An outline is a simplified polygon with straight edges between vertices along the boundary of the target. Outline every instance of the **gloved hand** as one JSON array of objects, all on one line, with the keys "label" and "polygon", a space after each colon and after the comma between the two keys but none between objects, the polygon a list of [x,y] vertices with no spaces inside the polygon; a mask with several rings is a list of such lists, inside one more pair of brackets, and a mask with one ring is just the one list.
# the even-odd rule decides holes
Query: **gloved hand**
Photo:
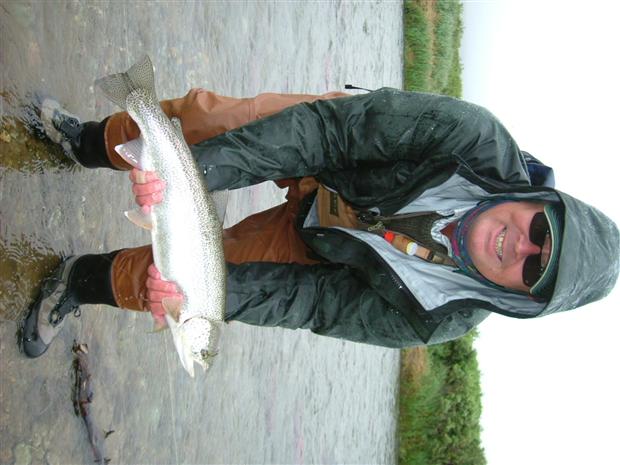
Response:
[{"label": "gloved hand", "polygon": [[156,172],[148,171],[142,171],[135,168],[131,170],[129,177],[133,184],[132,190],[135,196],[136,203],[141,207],[144,213],[149,213],[152,205],[159,203],[163,200],[165,186],[165,182],[159,178]]},{"label": "gloved hand", "polygon": [[154,264],[151,264],[147,270],[148,277],[146,282],[147,294],[147,300],[146,307],[151,313],[155,321],[155,329],[162,329],[167,326],[165,318],[166,313],[161,300],[168,299],[174,299],[183,300],[183,294],[179,291],[177,287],[173,282],[162,280],[160,273]]}]

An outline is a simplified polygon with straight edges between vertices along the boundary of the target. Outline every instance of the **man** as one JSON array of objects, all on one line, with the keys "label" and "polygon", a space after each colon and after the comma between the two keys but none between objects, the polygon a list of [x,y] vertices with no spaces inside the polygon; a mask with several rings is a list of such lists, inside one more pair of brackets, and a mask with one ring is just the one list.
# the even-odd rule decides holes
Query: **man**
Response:
[{"label": "man", "polygon": [[[254,99],[232,99],[194,88],[186,97],[161,103],[166,115],[180,117],[184,135],[211,190],[233,189],[272,179],[288,190],[287,203],[250,217],[224,232],[224,246],[228,269],[226,319],[259,325],[310,329],[314,333],[391,347],[403,347],[444,342],[462,336],[493,312],[519,318],[536,317],[581,306],[608,295],[618,277],[620,240],[616,225],[600,211],[548,186],[551,172],[519,147],[499,121],[483,108],[450,97],[383,89],[363,95],[328,94],[323,96],[262,94]],[[23,349],[29,357],[42,355],[61,328],[64,316],[85,303],[100,303],[136,310],[150,310],[156,320],[162,320],[162,297],[183,295],[173,284],[162,280],[153,263],[150,246],[102,254],[68,258],[45,283],[23,324]],[[139,136],[139,129],[126,113],[115,114],[103,121],[80,124],[51,100],[41,102],[41,118],[47,134],[64,147],[70,157],[85,167],[130,168],[113,150],[116,145]],[[162,199],[166,188],[154,173],[131,171],[137,203],[147,209]]]}]

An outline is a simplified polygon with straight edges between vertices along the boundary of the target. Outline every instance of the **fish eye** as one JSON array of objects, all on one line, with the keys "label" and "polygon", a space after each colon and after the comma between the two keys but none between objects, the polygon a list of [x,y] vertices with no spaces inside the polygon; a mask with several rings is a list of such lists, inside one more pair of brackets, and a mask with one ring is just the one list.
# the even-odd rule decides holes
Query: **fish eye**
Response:
[{"label": "fish eye", "polygon": [[214,357],[219,353],[217,352],[211,352],[207,349],[202,349],[200,353],[202,360],[206,361]]}]

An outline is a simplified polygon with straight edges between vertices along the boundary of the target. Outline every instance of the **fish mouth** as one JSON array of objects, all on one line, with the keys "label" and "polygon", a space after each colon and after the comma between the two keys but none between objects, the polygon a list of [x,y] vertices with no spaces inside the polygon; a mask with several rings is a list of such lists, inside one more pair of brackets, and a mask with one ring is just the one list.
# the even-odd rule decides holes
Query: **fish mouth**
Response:
[{"label": "fish mouth", "polygon": [[500,261],[503,259],[503,254],[504,252],[503,247],[506,234],[506,228],[505,228],[497,235],[496,239],[495,250],[496,254]]}]

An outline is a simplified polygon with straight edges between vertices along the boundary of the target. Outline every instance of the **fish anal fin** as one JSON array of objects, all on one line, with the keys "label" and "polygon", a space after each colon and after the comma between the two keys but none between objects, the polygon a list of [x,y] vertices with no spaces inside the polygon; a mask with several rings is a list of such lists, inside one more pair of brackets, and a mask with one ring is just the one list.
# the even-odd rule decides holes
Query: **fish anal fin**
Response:
[{"label": "fish anal fin", "polygon": [[142,157],[143,150],[144,144],[142,137],[138,137],[137,139],[134,139],[122,144],[116,145],[115,150],[124,160],[132,166],[139,169],[143,170],[144,168]]}]

